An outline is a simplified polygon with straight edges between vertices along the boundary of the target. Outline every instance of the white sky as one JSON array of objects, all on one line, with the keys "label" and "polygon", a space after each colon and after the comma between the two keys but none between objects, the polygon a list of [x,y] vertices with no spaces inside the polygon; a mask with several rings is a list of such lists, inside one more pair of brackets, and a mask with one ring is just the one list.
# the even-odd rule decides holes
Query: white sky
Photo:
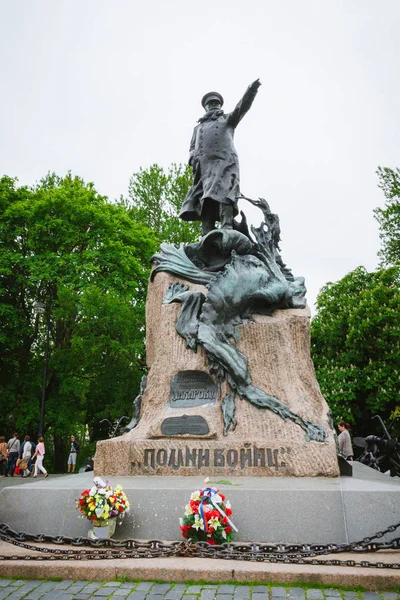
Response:
[{"label": "white sky", "polygon": [[377,267],[378,227],[371,211],[385,201],[377,185],[377,166],[400,166],[399,148],[400,68],[400,0],[226,0],[204,3],[179,0],[0,0],[0,173],[18,177],[21,184],[33,184],[51,170],[62,176],[69,170],[95,184],[99,192],[112,198],[126,195],[131,174],[156,162],[167,168],[171,162],[186,162],[193,126],[202,113],[200,99],[206,91],[217,90],[225,97],[225,111],[232,110],[250,82],[259,77],[263,84],[252,108],[237,128],[236,145],[240,157],[242,193],[251,197],[264,196],[281,219],[283,259],[296,275],[305,275],[310,306],[320,289],[327,281],[336,281],[361,263],[370,271]]}]

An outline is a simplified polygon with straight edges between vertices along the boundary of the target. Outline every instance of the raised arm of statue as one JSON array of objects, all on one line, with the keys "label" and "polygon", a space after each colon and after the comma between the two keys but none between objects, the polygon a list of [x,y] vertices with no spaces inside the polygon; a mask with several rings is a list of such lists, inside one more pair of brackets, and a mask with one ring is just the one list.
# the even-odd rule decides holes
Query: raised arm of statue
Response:
[{"label": "raised arm of statue", "polygon": [[247,89],[244,95],[235,108],[229,115],[229,124],[235,127],[237,126],[243,117],[248,111],[252,105],[255,97],[261,84],[258,78]]}]

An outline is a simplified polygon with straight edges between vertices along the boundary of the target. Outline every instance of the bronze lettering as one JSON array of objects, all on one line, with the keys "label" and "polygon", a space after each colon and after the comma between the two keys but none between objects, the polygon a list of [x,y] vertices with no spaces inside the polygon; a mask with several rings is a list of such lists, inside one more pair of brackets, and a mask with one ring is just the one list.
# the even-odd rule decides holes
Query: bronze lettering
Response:
[{"label": "bronze lettering", "polygon": [[178,449],[176,462],[175,459],[175,455],[176,451],[175,449],[171,449],[170,457],[168,462],[168,466],[172,467],[173,471],[179,470],[183,465],[184,467],[183,454],[182,449]]},{"label": "bronze lettering", "polygon": [[267,449],[267,453],[268,465],[270,467],[274,467],[276,472],[277,471],[279,467],[278,462],[278,455],[279,451],[277,449],[271,450],[272,449]]},{"label": "bronze lettering", "polygon": [[176,449],[170,449],[170,453],[168,462],[168,466],[172,468],[174,468],[175,462]]},{"label": "bronze lettering", "polygon": [[254,445],[253,454],[253,463],[254,467],[255,467],[259,466],[259,462],[261,467],[265,467],[265,449],[263,448],[258,448]]},{"label": "bronze lettering", "polygon": [[188,447],[186,447],[186,457],[185,466],[187,467],[191,466],[195,467],[196,466],[197,454],[197,449],[191,449]]},{"label": "bronze lettering", "polygon": [[164,466],[167,464],[167,460],[168,456],[167,455],[167,451],[164,449],[159,449],[156,456],[156,461],[158,466]]},{"label": "bronze lettering", "polygon": [[224,451],[223,449],[215,449],[214,452],[214,466],[219,467],[223,467],[225,466],[225,462]]},{"label": "bronze lettering", "polygon": [[243,448],[240,449],[240,464],[242,470],[246,465],[250,467],[252,466],[252,452],[250,443],[245,443]]},{"label": "bronze lettering", "polygon": [[205,372],[192,370],[194,371],[180,371],[172,380],[170,386],[170,405],[174,407],[190,407],[208,404],[210,400],[214,403],[217,396],[217,388],[210,375]]},{"label": "bronze lettering", "polygon": [[[155,469],[155,450],[153,449],[145,449],[144,452],[144,466],[146,467],[151,466],[152,469]],[[149,463],[149,455],[150,457],[150,466]]]},{"label": "bronze lettering", "polygon": [[229,449],[227,453],[227,462],[228,466],[234,467],[232,466],[237,466],[238,462],[238,453],[236,449]]},{"label": "bronze lettering", "polygon": [[209,449],[198,449],[198,468],[201,468],[202,466],[209,467],[209,463],[210,453]]}]

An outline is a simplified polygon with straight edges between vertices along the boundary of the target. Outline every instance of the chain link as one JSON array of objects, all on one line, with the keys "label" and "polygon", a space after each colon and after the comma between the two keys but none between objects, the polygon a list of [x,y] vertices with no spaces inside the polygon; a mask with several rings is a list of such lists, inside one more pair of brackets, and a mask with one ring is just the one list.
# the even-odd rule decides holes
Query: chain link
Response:
[{"label": "chain link", "polygon": [[[227,560],[238,560],[290,564],[304,564],[351,567],[400,569],[400,563],[390,563],[348,560],[343,561],[336,559],[320,559],[315,557],[347,552],[362,553],[376,552],[380,550],[400,550],[400,538],[395,538],[389,542],[373,542],[389,533],[393,533],[400,527],[399,523],[362,540],[346,544],[285,544],[229,543],[213,546],[205,542],[180,541],[167,543],[159,540],[152,540],[145,542],[132,539],[123,540],[105,539],[94,540],[82,537],[54,536],[43,534],[36,535],[12,530],[8,525],[3,523],[0,527],[0,540],[24,549],[42,553],[37,555],[0,555],[0,561],[11,560],[43,561],[50,560],[93,560],[166,557],[170,556],[216,558]],[[66,549],[37,546],[26,542],[54,544],[58,546],[69,545],[74,547]]]}]

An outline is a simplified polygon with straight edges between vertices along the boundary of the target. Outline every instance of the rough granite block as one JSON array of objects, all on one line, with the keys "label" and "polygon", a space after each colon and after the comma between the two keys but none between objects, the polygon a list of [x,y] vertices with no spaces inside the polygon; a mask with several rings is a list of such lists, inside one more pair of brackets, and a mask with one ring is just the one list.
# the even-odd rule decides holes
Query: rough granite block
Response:
[{"label": "rough granite block", "polygon": [[72,580],[63,580],[63,581],[56,583],[56,585],[55,589],[60,590],[65,590],[69,587],[74,583]]},{"label": "rough granite block", "polygon": [[280,587],[271,587],[271,591],[272,597],[278,598],[286,598],[287,593],[287,589],[284,587]]},{"label": "rough granite block", "polygon": [[149,591],[152,587],[154,584],[154,582],[141,582],[136,586],[136,590],[139,591]]},{"label": "rough granite block", "polygon": [[129,600],[144,600],[147,594],[147,591],[143,590],[144,591],[139,591],[135,590],[128,596]]},{"label": "rough granite block", "polygon": [[138,584],[135,582],[125,582],[121,584],[120,589],[126,589],[131,590],[135,589]]},{"label": "rough granite block", "polygon": [[236,600],[244,600],[250,598],[250,587],[240,586],[239,586],[235,589],[234,598]]},{"label": "rough granite block", "polygon": [[156,583],[151,590],[151,594],[154,595],[163,594],[163,595],[167,593],[170,589],[171,588],[171,584],[167,583],[163,584],[158,584]]},{"label": "rough granite block", "polygon": [[323,600],[324,597],[323,590],[319,589],[308,589],[306,593],[307,593],[307,599],[310,600]]}]

